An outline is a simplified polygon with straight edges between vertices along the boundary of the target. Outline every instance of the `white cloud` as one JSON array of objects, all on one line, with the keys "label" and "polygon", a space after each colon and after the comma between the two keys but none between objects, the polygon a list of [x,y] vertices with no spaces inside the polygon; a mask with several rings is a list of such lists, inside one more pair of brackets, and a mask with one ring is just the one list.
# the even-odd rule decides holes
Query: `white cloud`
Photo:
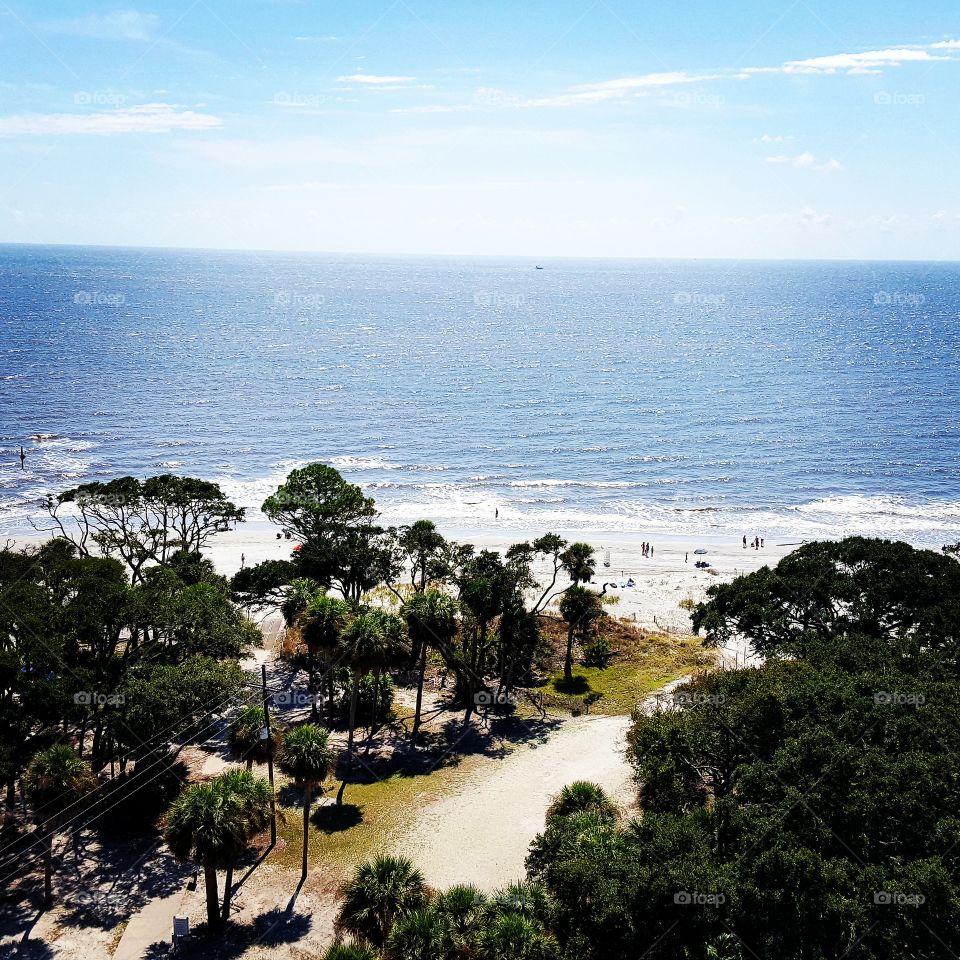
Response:
[{"label": "white cloud", "polygon": [[157,15],[130,10],[118,10],[104,15],[93,15],[77,18],[52,20],[42,24],[42,28],[50,32],[67,34],[98,39],[132,41],[148,41],[155,37],[161,19]]},{"label": "white cloud", "polygon": [[960,40],[956,39],[950,39],[937,42],[930,45],[932,49],[937,49],[960,50]]},{"label": "white cloud", "polygon": [[219,117],[182,109],[168,104],[154,103],[102,112],[83,114],[78,113],[28,114],[0,117],[0,136],[34,136],[107,135],[137,133],[165,133],[177,130],[204,130],[218,127],[223,123]]},{"label": "white cloud", "polygon": [[763,143],[781,143],[790,141],[795,138],[791,135],[772,135],[765,133],[758,138],[755,138],[754,142]]},{"label": "white cloud", "polygon": [[533,99],[525,101],[525,106],[556,106],[560,107],[618,99],[631,95],[644,95],[653,89],[718,79],[720,75],[695,75],[680,71],[672,71],[620,78],[575,87],[568,93],[550,97]]},{"label": "white cloud", "polygon": [[382,85],[387,85],[408,84],[414,82],[414,77],[407,76],[374,75],[372,74],[356,74],[340,76],[336,79],[338,83],[352,83],[375,86]]},{"label": "white cloud", "polygon": [[794,156],[782,155],[769,156],[765,158],[766,162],[772,164],[790,165],[797,168],[814,170],[823,172],[838,171],[843,169],[842,164],[833,157],[823,162],[818,161],[812,153],[806,151]]},{"label": "white cloud", "polygon": [[395,113],[410,114],[431,114],[465,112],[475,109],[472,104],[449,105],[433,104],[416,106],[401,108],[394,108],[391,112]]},{"label": "white cloud", "polygon": [[906,63],[926,63],[950,59],[949,57],[930,54],[927,50],[915,47],[904,47],[854,53],[842,53],[800,60],[789,61],[778,67],[746,67],[740,73],[748,75],[763,73],[806,74],[833,74],[839,72],[845,72],[849,74],[878,73],[885,67],[896,67]]}]

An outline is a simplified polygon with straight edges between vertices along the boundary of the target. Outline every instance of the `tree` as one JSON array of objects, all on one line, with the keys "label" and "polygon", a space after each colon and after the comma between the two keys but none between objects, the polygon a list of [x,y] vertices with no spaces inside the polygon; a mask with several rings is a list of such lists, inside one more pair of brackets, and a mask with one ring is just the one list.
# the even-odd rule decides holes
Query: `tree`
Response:
[{"label": "tree", "polygon": [[[261,606],[277,606],[283,604],[289,596],[288,584],[292,588],[297,578],[297,566],[292,560],[265,560],[253,566],[244,566],[233,575],[230,582],[231,593],[236,602],[245,609]],[[297,611],[290,615],[286,606],[282,608],[288,627],[292,621]]]},{"label": "tree", "polygon": [[417,661],[418,677],[414,720],[411,735],[411,743],[415,743],[420,728],[424,679],[429,648],[448,652],[457,631],[456,606],[451,597],[432,589],[414,593],[404,604],[402,612]]},{"label": "tree", "polygon": [[[341,634],[338,651],[349,662],[352,675],[351,700],[348,740],[348,769],[352,771],[354,756],[354,738],[360,677],[371,671],[380,671],[398,660],[407,650],[404,621],[399,617],[377,609],[370,609],[358,615]],[[374,704],[373,717],[378,712]],[[342,788],[337,801],[342,800]]]},{"label": "tree", "polygon": [[449,578],[451,571],[449,563],[449,544],[439,532],[433,522],[428,520],[420,520],[409,526],[401,527],[398,533],[398,542],[404,557],[410,568],[410,582],[416,591],[423,592],[431,582],[441,582]]},{"label": "tree", "polygon": [[851,537],[841,541],[807,543],[782,559],[773,570],[766,567],[726,584],[713,585],[708,591],[708,601],[697,606],[692,615],[694,629],[705,631],[708,645],[722,645],[735,635],[745,636],[762,655],[802,655],[814,644],[828,644],[844,634],[882,639],[903,658],[924,648],[936,647],[945,665],[957,670],[960,632],[948,628],[960,620],[960,566],[948,557],[928,550],[918,550],[904,543]]},{"label": "tree", "polygon": [[44,852],[44,897],[48,906],[52,901],[53,841],[59,817],[68,810],[73,818],[82,812],[78,807],[78,802],[95,789],[97,781],[87,765],[68,745],[59,744],[37,753],[29,763],[24,776],[24,781],[27,797],[39,820]]},{"label": "tree", "polygon": [[455,955],[452,935],[446,918],[430,907],[416,909],[398,916],[393,924],[386,942],[383,955],[391,960],[447,960]]},{"label": "tree", "polygon": [[214,534],[225,531],[243,520],[245,512],[226,498],[217,484],[189,477],[162,475],[143,480],[128,476],[109,481],[83,484],[48,499],[46,509],[55,529],[85,556],[95,547],[106,556],[118,556],[130,569],[134,582],[138,582],[145,567],[148,563],[166,564],[179,551],[200,552]]},{"label": "tree", "polygon": [[256,704],[248,704],[233,717],[228,728],[228,745],[236,758],[246,763],[248,771],[254,762],[263,763],[267,761],[270,755],[271,743],[275,755],[280,753],[282,747],[284,732],[282,727],[276,719],[271,720],[271,741],[260,737],[265,727],[266,719],[264,708]]},{"label": "tree", "polygon": [[294,729],[286,736],[279,762],[280,768],[303,787],[303,832],[302,877],[306,878],[308,868],[309,820],[314,787],[328,776],[334,764],[334,755],[328,744],[328,730],[312,724],[304,724]]},{"label": "tree", "polygon": [[[309,657],[309,669],[312,687],[314,682],[314,658],[318,653],[325,658],[329,700],[333,700],[333,659],[338,647],[339,640],[349,621],[351,608],[342,600],[322,594],[314,594],[307,602],[297,621],[301,636],[307,646]],[[314,720],[317,714],[316,696],[314,696]]]},{"label": "tree", "polygon": [[423,876],[406,857],[379,856],[358,868],[353,878],[341,891],[343,901],[337,921],[338,930],[347,932],[378,949],[385,945],[396,918],[426,906],[427,893]]},{"label": "tree", "polygon": [[[208,928],[212,931],[219,928],[230,911],[232,868],[246,848],[252,836],[264,829],[270,819],[270,790],[265,781],[255,778],[247,771],[229,771],[210,782],[188,786],[173,803],[166,816],[165,839],[173,855],[181,861],[193,860],[204,869]],[[222,908],[219,901],[217,869],[226,869],[228,873]]]},{"label": "tree", "polygon": [[491,960],[554,960],[560,956],[555,939],[530,919],[516,914],[506,914],[495,919],[484,928],[478,940],[480,955]]},{"label": "tree", "polygon": [[567,683],[572,682],[573,651],[574,641],[578,636],[582,639],[589,630],[593,622],[601,614],[600,601],[596,593],[582,586],[574,585],[566,590],[560,599],[560,610],[568,626],[566,650],[564,664],[564,678]]},{"label": "tree", "polygon": [[599,785],[586,781],[576,781],[564,787],[552,802],[546,813],[546,820],[561,816],[568,816],[574,813],[592,812],[614,821],[618,814],[617,807]]},{"label": "tree", "polygon": [[575,542],[564,551],[561,558],[564,569],[574,584],[581,584],[591,582],[595,572],[595,563],[594,550],[589,544],[582,542]]}]

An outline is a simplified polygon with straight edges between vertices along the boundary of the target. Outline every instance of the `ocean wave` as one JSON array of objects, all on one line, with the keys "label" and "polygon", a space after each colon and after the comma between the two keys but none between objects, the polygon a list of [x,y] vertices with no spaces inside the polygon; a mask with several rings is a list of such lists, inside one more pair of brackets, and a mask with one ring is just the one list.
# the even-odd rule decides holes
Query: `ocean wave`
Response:
[{"label": "ocean wave", "polygon": [[368,457],[343,455],[330,458],[329,464],[339,470],[394,470],[401,469],[400,465],[375,457]]}]

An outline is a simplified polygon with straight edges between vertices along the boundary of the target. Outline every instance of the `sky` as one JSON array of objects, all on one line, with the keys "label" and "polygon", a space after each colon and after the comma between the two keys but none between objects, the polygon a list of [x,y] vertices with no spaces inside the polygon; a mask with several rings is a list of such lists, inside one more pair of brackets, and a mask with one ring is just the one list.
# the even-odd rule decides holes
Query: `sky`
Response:
[{"label": "sky", "polygon": [[877,4],[874,0],[743,0],[642,3],[623,0],[378,0],[169,0],[119,3],[0,0],[0,242],[90,244],[504,256],[960,259],[960,6],[953,0]]}]

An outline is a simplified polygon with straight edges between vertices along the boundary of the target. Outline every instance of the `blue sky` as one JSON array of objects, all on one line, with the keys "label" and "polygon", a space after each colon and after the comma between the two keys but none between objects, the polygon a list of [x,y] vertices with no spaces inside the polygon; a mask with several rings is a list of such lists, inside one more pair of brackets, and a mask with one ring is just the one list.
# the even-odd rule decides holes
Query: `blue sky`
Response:
[{"label": "blue sky", "polygon": [[960,9],[954,0],[903,4],[809,0],[643,3],[608,0],[525,2],[434,0],[187,0],[122,4],[0,0],[0,241],[415,253],[606,256],[802,257],[960,259]]}]

